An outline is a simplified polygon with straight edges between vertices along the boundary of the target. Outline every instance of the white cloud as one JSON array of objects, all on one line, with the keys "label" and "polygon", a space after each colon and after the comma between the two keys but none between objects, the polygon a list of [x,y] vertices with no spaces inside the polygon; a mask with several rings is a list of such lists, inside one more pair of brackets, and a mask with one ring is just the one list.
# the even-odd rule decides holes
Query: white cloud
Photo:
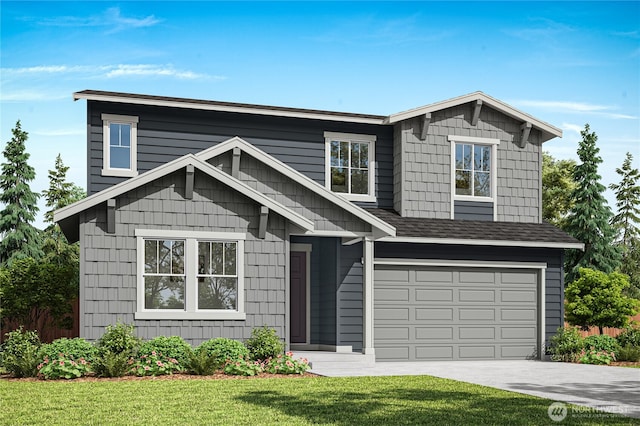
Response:
[{"label": "white cloud", "polygon": [[512,102],[517,106],[536,108],[547,111],[569,113],[576,113],[596,115],[613,119],[637,119],[637,116],[613,112],[620,109],[616,106],[592,104],[580,102],[566,101],[551,101],[529,100],[517,100]]},{"label": "white cloud", "polygon": [[223,76],[203,74],[188,70],[177,69],[172,64],[117,64],[113,65],[87,66],[51,65],[42,65],[29,67],[13,68],[4,68],[0,69],[1,74],[6,77],[33,76],[48,76],[56,74],[61,75],[65,74],[71,75],[75,78],[109,78],[145,76],[152,76],[194,80],[197,79],[205,79],[222,80],[227,78]]},{"label": "white cloud", "polygon": [[562,128],[563,130],[575,132],[576,134],[580,134],[580,133],[584,128],[584,126],[568,123],[562,123]]},{"label": "white cloud", "polygon": [[86,129],[52,129],[50,130],[38,130],[30,132],[30,134],[41,136],[49,137],[72,136],[82,136],[86,134]]},{"label": "white cloud", "polygon": [[36,20],[39,24],[48,26],[67,27],[101,27],[105,28],[107,33],[112,33],[130,29],[150,27],[156,25],[162,21],[153,15],[139,18],[123,16],[119,7],[114,7],[106,10],[99,15],[88,16],[84,17],[72,16],[64,16],[40,19]]},{"label": "white cloud", "polygon": [[0,102],[17,102],[40,101],[52,101],[64,99],[68,99],[70,94],[63,94],[49,93],[45,91],[25,90],[20,90],[12,91],[3,89],[0,98]]}]

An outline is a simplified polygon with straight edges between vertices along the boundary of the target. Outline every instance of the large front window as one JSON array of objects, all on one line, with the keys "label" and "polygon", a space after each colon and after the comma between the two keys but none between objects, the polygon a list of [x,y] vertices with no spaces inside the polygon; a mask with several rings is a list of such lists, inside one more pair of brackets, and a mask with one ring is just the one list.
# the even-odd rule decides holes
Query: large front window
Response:
[{"label": "large front window", "polygon": [[327,177],[326,182],[328,187],[332,192],[344,194],[349,198],[366,200],[373,197],[374,185],[374,150],[375,136],[325,132],[327,159]]},{"label": "large front window", "polygon": [[135,319],[244,319],[243,294],[243,284],[244,234],[228,233],[136,230],[138,241],[139,276],[138,293],[138,309]]}]

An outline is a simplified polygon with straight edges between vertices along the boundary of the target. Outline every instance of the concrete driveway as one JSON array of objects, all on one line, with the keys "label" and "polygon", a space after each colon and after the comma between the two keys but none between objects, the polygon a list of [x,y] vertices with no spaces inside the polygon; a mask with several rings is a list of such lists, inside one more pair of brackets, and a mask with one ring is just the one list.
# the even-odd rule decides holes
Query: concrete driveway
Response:
[{"label": "concrete driveway", "polygon": [[[428,375],[477,384],[481,385],[599,409],[603,411],[622,414],[640,419],[640,369],[538,361],[462,361],[444,362],[378,362],[368,368],[357,365],[351,367],[340,364],[331,365],[324,363],[311,370],[315,373],[326,376],[374,376],[397,375]],[[585,416],[589,413],[573,413]]]}]

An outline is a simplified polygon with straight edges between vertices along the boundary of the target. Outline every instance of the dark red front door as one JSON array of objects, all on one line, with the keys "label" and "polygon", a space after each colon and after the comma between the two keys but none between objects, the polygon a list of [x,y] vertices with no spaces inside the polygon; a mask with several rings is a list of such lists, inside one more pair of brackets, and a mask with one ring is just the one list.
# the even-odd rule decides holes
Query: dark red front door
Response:
[{"label": "dark red front door", "polygon": [[291,297],[290,306],[291,343],[307,343],[307,338],[306,332],[307,326],[307,285],[306,280],[307,276],[306,265],[306,259],[307,253],[303,252],[291,252],[290,273],[290,285],[291,289],[290,293]]}]

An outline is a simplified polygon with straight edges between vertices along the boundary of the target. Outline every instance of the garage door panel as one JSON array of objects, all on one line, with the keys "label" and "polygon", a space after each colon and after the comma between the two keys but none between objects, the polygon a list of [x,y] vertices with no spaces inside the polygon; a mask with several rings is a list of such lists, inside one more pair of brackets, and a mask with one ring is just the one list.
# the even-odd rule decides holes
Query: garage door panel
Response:
[{"label": "garage door panel", "polygon": [[504,321],[536,321],[536,309],[521,309],[501,309],[501,319]]},{"label": "garage door panel", "polygon": [[382,347],[376,348],[376,357],[386,360],[391,361],[403,361],[409,359],[409,353],[410,349],[409,345],[403,346],[398,345],[393,347]]},{"label": "garage door panel", "polygon": [[536,329],[535,325],[527,327],[500,327],[501,332],[500,337],[503,339],[536,339]]},{"label": "garage door panel", "polygon": [[410,336],[410,326],[402,326],[400,327],[377,327],[375,330],[375,334],[374,336],[377,341],[400,340],[409,340]]},{"label": "garage door panel", "polygon": [[458,336],[461,341],[466,340],[473,340],[478,339],[485,340],[487,339],[494,340],[496,336],[496,331],[494,327],[468,327],[460,326],[458,329]]},{"label": "garage door panel", "polygon": [[409,308],[375,308],[374,318],[376,318],[376,321],[393,320],[409,321]]},{"label": "garage door panel", "polygon": [[454,333],[454,326],[448,326],[446,327],[415,327],[415,337],[416,341],[433,340],[449,340],[453,339]]},{"label": "garage door panel", "polygon": [[415,289],[415,301],[426,302],[432,302],[436,301],[443,302],[454,302],[454,291],[451,289]]},{"label": "garage door panel", "polygon": [[495,313],[495,309],[491,308],[485,309],[478,308],[474,308],[460,307],[458,310],[458,319],[461,321],[494,321],[496,317]]},{"label": "garage door panel", "polygon": [[438,360],[443,360],[452,359],[454,352],[454,346],[415,346],[415,360],[419,361]]},{"label": "garage door panel", "polygon": [[[374,279],[374,344],[377,360],[407,360],[411,361],[473,359],[526,359],[534,355],[537,344],[537,270],[527,270],[451,267],[388,266],[376,265]],[[399,276],[406,277],[406,281],[397,280]],[[398,268],[406,268],[403,275]],[[385,282],[379,279],[382,272]]]},{"label": "garage door panel", "polygon": [[415,272],[415,282],[426,282],[449,283],[453,283],[453,271],[442,270],[438,271],[430,270],[431,271],[417,270]]},{"label": "garage door panel", "polygon": [[537,276],[534,274],[532,274],[528,271],[524,271],[520,272],[501,272],[501,284],[514,284],[535,285],[537,282]]},{"label": "garage door panel", "polygon": [[458,350],[459,358],[462,359],[492,359],[496,358],[496,353],[495,346],[481,345],[475,345],[471,346],[459,346]]},{"label": "garage door panel", "polygon": [[376,279],[380,282],[400,282],[405,283],[409,281],[409,271],[400,269],[397,269],[387,269],[376,271]]},{"label": "garage door panel", "polygon": [[403,289],[391,289],[383,288],[381,289],[375,289],[379,296],[379,300],[384,301],[383,303],[393,303],[401,301],[408,302],[409,300],[409,296],[410,290],[405,288]]},{"label": "garage door panel", "polygon": [[529,345],[515,346],[511,346],[503,345],[500,349],[500,357],[504,359],[520,359],[529,358],[536,352],[535,346]]},{"label": "garage door panel", "polygon": [[475,270],[471,271],[459,271],[459,282],[462,283],[476,285],[489,284],[494,285],[495,281],[495,272],[485,272]]},{"label": "garage door panel", "polygon": [[534,290],[501,290],[500,294],[501,296],[500,298],[502,302],[508,302],[535,303],[536,299],[536,294]]},{"label": "garage door panel", "polygon": [[479,290],[460,289],[458,292],[458,300],[461,302],[494,302],[496,299],[496,292],[493,290]]},{"label": "garage door panel", "polygon": [[434,320],[449,321],[453,320],[454,314],[453,316],[454,309],[452,308],[447,309],[439,308],[415,308],[415,319],[419,321],[422,320]]}]

